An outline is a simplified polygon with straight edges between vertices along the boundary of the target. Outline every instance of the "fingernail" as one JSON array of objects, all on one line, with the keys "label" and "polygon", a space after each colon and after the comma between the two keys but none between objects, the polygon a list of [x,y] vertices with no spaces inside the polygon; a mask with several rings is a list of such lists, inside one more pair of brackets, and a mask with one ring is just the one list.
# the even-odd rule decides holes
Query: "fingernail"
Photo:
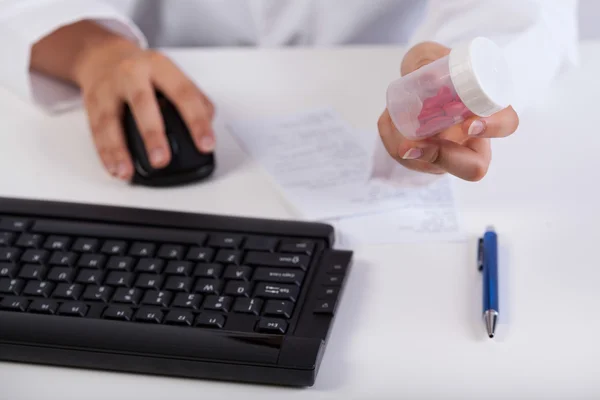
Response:
[{"label": "fingernail", "polygon": [[107,166],[107,169],[110,175],[115,176],[117,176],[117,167],[113,164],[111,164]]},{"label": "fingernail", "polygon": [[406,160],[418,159],[418,158],[422,157],[423,153],[423,150],[419,148],[411,148],[406,152],[402,158]]},{"label": "fingernail", "polygon": [[153,150],[152,149],[150,157],[151,159],[151,163],[154,165],[161,165],[164,161],[166,158],[164,150],[160,148],[157,148]]},{"label": "fingernail", "polygon": [[474,120],[469,127],[468,131],[468,135],[471,136],[477,136],[481,135],[484,131],[486,127],[485,123],[481,120]]},{"label": "fingernail", "polygon": [[200,143],[201,149],[208,152],[213,150],[215,145],[215,143],[214,139],[210,136],[206,136],[201,139]]},{"label": "fingernail", "polygon": [[120,162],[118,166],[118,168],[117,173],[119,178],[123,179],[126,177],[127,173],[127,165],[124,163],[126,162]]}]

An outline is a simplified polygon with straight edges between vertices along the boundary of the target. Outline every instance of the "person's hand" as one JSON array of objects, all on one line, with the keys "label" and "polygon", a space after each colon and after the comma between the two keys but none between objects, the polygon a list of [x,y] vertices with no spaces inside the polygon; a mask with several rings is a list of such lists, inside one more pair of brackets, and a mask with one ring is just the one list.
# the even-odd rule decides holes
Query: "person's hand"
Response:
[{"label": "person's hand", "polygon": [[[433,137],[418,141],[412,141],[405,138],[395,127],[387,110],[383,112],[378,122],[378,128],[381,139],[387,151],[397,162],[410,169],[434,174],[449,173],[467,181],[477,181],[482,179],[487,173],[491,159],[491,150],[490,139],[509,136],[516,131],[519,123],[519,117],[511,106],[487,118],[472,117],[458,125],[452,127]],[[402,62],[401,69],[401,75],[405,75],[421,67],[449,54],[449,49],[437,43],[427,42],[416,45],[408,51]]]},{"label": "person's hand", "polygon": [[164,125],[154,90],[159,90],[175,105],[187,126],[198,150],[202,152],[211,152],[215,146],[215,139],[211,124],[214,112],[213,104],[176,65],[165,56],[155,51],[144,51],[131,42],[115,38],[97,45],[84,53],[77,68],[76,79],[81,89],[94,142],[102,162],[110,174],[124,180],[130,180],[134,172],[130,155],[127,148],[122,125],[123,106],[126,102],[130,106],[139,129],[151,164],[155,168],[162,168],[169,164],[171,156],[164,130]]}]

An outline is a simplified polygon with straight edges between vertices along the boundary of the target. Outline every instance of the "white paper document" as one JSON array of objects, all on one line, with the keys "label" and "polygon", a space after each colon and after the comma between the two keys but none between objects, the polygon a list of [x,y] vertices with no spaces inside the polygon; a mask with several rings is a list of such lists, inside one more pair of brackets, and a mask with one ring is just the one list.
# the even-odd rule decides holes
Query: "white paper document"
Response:
[{"label": "white paper document", "polygon": [[[289,116],[257,120],[232,122],[228,124],[229,130],[245,149],[269,174],[290,202],[302,215],[305,219],[331,222],[359,242],[386,242],[384,232],[388,232],[392,241],[398,241],[393,237],[407,233],[403,236],[439,233],[449,234],[458,230],[451,185],[448,178],[413,172],[401,167],[388,176],[372,176],[372,152],[367,144],[373,137],[362,136],[330,109],[322,109]],[[356,228],[360,234],[350,234]],[[361,224],[369,228],[360,229]]]}]

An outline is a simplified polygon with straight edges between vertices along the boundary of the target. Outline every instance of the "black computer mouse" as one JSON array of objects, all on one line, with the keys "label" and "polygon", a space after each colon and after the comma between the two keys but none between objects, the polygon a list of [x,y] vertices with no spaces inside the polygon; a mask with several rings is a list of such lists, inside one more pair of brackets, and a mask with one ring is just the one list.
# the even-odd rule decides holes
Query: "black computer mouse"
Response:
[{"label": "black computer mouse", "polygon": [[213,153],[201,153],[196,147],[187,127],[173,103],[161,93],[156,92],[157,98],[165,125],[165,131],[171,151],[171,161],[166,167],[158,169],[152,168],[143,141],[131,110],[126,103],[123,119],[123,126],[128,148],[131,156],[135,171],[131,183],[148,186],[162,187],[182,185],[200,181],[206,179],[211,176],[215,168],[215,158]]}]

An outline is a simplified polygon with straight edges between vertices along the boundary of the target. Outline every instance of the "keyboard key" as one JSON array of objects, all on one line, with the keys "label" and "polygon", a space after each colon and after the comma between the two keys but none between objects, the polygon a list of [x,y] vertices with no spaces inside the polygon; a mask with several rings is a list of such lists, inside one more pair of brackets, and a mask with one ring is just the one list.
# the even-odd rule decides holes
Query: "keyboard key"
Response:
[{"label": "keyboard key", "polygon": [[0,303],[0,310],[13,311],[21,311],[21,312],[26,310],[29,303],[29,300],[19,297],[10,296],[4,298]]},{"label": "keyboard key", "polygon": [[159,275],[151,274],[140,274],[134,285],[139,288],[146,289],[160,289],[163,280],[163,276]]},{"label": "keyboard key", "polygon": [[164,273],[171,275],[182,275],[187,276],[191,275],[193,266],[191,262],[187,261],[169,261],[165,269]]},{"label": "keyboard key", "polygon": [[76,240],[71,249],[73,251],[83,253],[93,253],[97,251],[99,246],[99,240],[91,238],[80,238]]},{"label": "keyboard key", "polygon": [[189,292],[191,288],[192,284],[192,278],[175,276],[169,276],[165,284],[165,290]]},{"label": "keyboard key", "polygon": [[158,254],[158,258],[174,260],[178,260],[183,258],[183,254],[184,250],[183,246],[179,245],[162,245],[159,250]]},{"label": "keyboard key", "polygon": [[251,276],[252,272],[252,268],[245,266],[241,266],[229,265],[225,271],[224,275],[224,279],[235,280],[249,280]]},{"label": "keyboard key", "polygon": [[273,299],[278,299],[295,301],[298,295],[299,291],[299,287],[295,285],[290,285],[270,283],[261,283],[263,282],[257,284],[256,289],[254,293],[254,297],[257,297]]},{"label": "keyboard key", "polygon": [[251,283],[243,281],[229,281],[226,286],[224,292],[225,295],[244,297],[249,296],[251,288]]},{"label": "keyboard key", "polygon": [[108,302],[113,292],[113,289],[107,286],[102,286],[88,285],[85,290],[83,295],[83,299],[86,300],[102,301],[106,303]]},{"label": "keyboard key", "polygon": [[294,306],[293,302],[278,300],[268,300],[263,311],[263,315],[267,316],[291,318]]},{"label": "keyboard key", "polygon": [[315,245],[314,241],[307,240],[303,240],[290,239],[282,241],[282,242],[279,248],[279,252],[284,253],[296,253],[310,255],[313,253]]},{"label": "keyboard key", "polygon": [[151,258],[144,258],[139,260],[138,264],[136,265],[135,270],[137,272],[161,273],[164,265],[164,261],[159,259]]},{"label": "keyboard key", "polygon": [[261,267],[256,269],[253,278],[254,281],[258,281],[280,283],[288,283],[292,284],[301,285],[304,278],[304,272],[300,270],[296,269],[278,269]]},{"label": "keyboard key", "polygon": [[346,266],[347,265],[343,264],[334,263],[334,264],[329,266],[329,268],[325,271],[329,274],[336,275],[341,275],[345,274],[346,270]]},{"label": "keyboard key", "polygon": [[257,326],[257,331],[264,333],[283,334],[287,331],[287,325],[288,325],[286,321],[282,319],[268,318],[261,318]]},{"label": "keyboard key", "polygon": [[151,307],[141,307],[136,313],[134,317],[134,321],[153,323],[161,323],[163,318],[163,313],[161,310]]},{"label": "keyboard key", "polygon": [[245,313],[249,314],[258,315],[260,312],[261,307],[263,303],[261,299],[245,298],[238,298],[235,302],[233,309],[234,312],[241,313]]},{"label": "keyboard key", "polygon": [[240,263],[242,256],[242,251],[233,250],[221,249],[217,254],[215,260],[217,263],[232,264],[238,265]]},{"label": "keyboard key", "polygon": [[310,260],[309,256],[303,255],[257,252],[247,252],[244,263],[250,265],[277,267],[286,267],[307,269]]},{"label": "keyboard key", "polygon": [[119,303],[124,303],[128,304],[137,305],[139,302],[142,295],[143,290],[136,288],[118,288],[115,293],[113,297],[112,302]]},{"label": "keyboard key", "polygon": [[196,318],[195,325],[196,326],[214,328],[222,328],[225,323],[225,318],[223,315],[211,313],[202,313]]},{"label": "keyboard key", "polygon": [[20,232],[24,231],[31,225],[31,221],[26,219],[18,218],[2,218],[0,221],[0,230],[7,231]]},{"label": "keyboard key", "polygon": [[134,242],[129,252],[129,255],[137,257],[153,257],[155,250],[155,245],[151,243],[143,242]]},{"label": "keyboard key", "polygon": [[130,321],[133,315],[133,311],[130,307],[122,306],[110,306],[105,310],[103,314],[103,318],[108,319],[126,321]]},{"label": "keyboard key", "polygon": [[25,264],[21,269],[20,274],[19,272],[19,277],[28,280],[43,280],[45,276],[45,268],[43,265]]},{"label": "keyboard key", "polygon": [[103,268],[105,261],[106,256],[99,254],[83,254],[80,258],[77,264],[79,267],[88,268]]},{"label": "keyboard key", "polygon": [[200,262],[207,262],[205,263],[211,262],[214,254],[214,250],[209,248],[195,247],[191,247],[186,256],[186,260]]},{"label": "keyboard key", "polygon": [[172,310],[168,312],[168,313],[165,319],[165,324],[180,325],[190,326],[193,324],[194,318],[193,314],[189,312],[180,310]]},{"label": "keyboard key", "polygon": [[41,264],[45,262],[49,256],[49,252],[45,250],[29,249],[22,254],[21,258],[21,262],[26,263],[37,264]]},{"label": "keyboard key", "polygon": [[83,292],[83,285],[77,284],[59,283],[54,291],[52,295],[53,298],[61,299],[78,300]]},{"label": "keyboard key", "polygon": [[167,291],[152,291],[148,290],[145,294],[142,300],[142,304],[159,306],[162,307],[168,307],[169,304],[172,297],[172,293]]},{"label": "keyboard key", "polygon": [[88,306],[84,303],[78,302],[65,302],[59,307],[58,312],[59,315],[72,316],[81,317],[85,317],[88,310]]},{"label": "keyboard key", "polygon": [[70,238],[65,236],[61,236],[51,235],[46,240],[44,244],[44,248],[50,250],[62,250],[66,251],[70,243]]},{"label": "keyboard key", "polygon": [[75,265],[75,260],[76,262],[77,257],[76,253],[70,252],[54,252],[50,259],[49,264],[53,265],[62,266],[71,266]]},{"label": "keyboard key", "polygon": [[337,298],[339,292],[339,288],[331,287],[322,287],[321,289],[320,287],[317,297],[319,299],[333,299]]},{"label": "keyboard key", "polygon": [[343,276],[339,275],[328,275],[325,279],[325,284],[331,286],[337,286],[341,285],[343,278]]},{"label": "keyboard key", "polygon": [[9,261],[16,261],[19,257],[21,254],[21,250],[18,249],[13,247],[2,247],[4,248],[0,248],[0,262]]},{"label": "keyboard key", "polygon": [[133,257],[123,256],[114,256],[109,258],[106,268],[110,270],[131,271],[133,267],[134,261]]},{"label": "keyboard key", "polygon": [[76,281],[77,283],[92,284],[96,284],[100,285],[104,274],[104,270],[82,269],[77,276]]},{"label": "keyboard key", "polygon": [[52,292],[54,288],[55,284],[50,282],[44,281],[41,282],[37,281],[29,281],[25,287],[23,291],[23,295],[49,297]]},{"label": "keyboard key", "polygon": [[242,235],[224,234],[214,234],[216,235],[211,235],[210,239],[207,246],[213,247],[228,248],[234,249],[239,247],[243,239]]},{"label": "keyboard key", "polygon": [[32,301],[28,308],[28,311],[33,313],[48,314],[55,314],[58,308],[58,304],[55,300],[42,299],[38,299]]},{"label": "keyboard key", "polygon": [[261,251],[265,251],[270,252],[274,251],[277,245],[278,239],[271,237],[251,236],[253,237],[248,237],[243,246],[245,250]]},{"label": "keyboard key", "polygon": [[222,282],[218,280],[212,279],[198,279],[195,286],[194,290],[196,293],[211,294],[219,294],[222,286]]},{"label": "keyboard key", "polygon": [[111,255],[121,255],[125,254],[126,249],[127,245],[125,241],[113,240],[108,240],[103,243],[101,250],[101,253]]},{"label": "keyboard key", "polygon": [[0,263],[0,278],[13,278],[16,276],[18,269],[17,265],[10,263]]},{"label": "keyboard key", "polygon": [[203,306],[205,309],[219,311],[223,311],[225,312],[229,311],[232,301],[231,297],[222,296],[210,295],[207,296]]},{"label": "keyboard key", "polygon": [[197,265],[194,271],[193,275],[199,277],[213,278],[217,279],[220,277],[223,267],[221,264],[212,263],[206,264],[201,264]]},{"label": "keyboard key", "polygon": [[325,314],[333,314],[333,312],[335,304],[335,300],[320,300],[315,307],[314,312],[313,310],[314,313]]},{"label": "keyboard key", "polygon": [[16,246],[20,247],[29,248],[39,248],[43,241],[44,237],[40,234],[36,234],[22,233],[16,243]]},{"label": "keyboard key", "polygon": [[10,294],[19,295],[24,285],[24,281],[20,279],[12,279],[4,278],[0,280],[0,294]]},{"label": "keyboard key", "polygon": [[128,272],[113,271],[110,272],[105,281],[105,284],[109,286],[130,287],[133,282],[134,276],[133,274]]},{"label": "keyboard key", "polygon": [[71,282],[75,276],[75,269],[67,267],[53,267],[48,274],[47,279],[54,282]]},{"label": "keyboard key", "polygon": [[190,294],[180,293],[176,295],[176,296],[171,306],[174,307],[189,308],[194,309],[198,309],[202,300],[202,295],[198,294]]},{"label": "keyboard key", "polygon": [[15,236],[13,233],[9,232],[0,232],[0,246],[8,246],[12,245]]}]

